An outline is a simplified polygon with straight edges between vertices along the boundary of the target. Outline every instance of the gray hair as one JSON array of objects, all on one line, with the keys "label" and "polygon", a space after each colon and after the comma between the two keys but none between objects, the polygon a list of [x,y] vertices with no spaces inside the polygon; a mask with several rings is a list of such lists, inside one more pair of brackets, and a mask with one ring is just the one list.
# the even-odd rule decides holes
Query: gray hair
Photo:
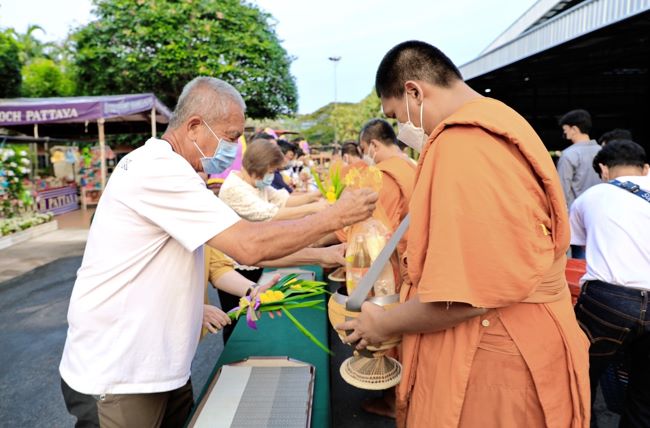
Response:
[{"label": "gray hair", "polygon": [[246,107],[245,103],[239,92],[230,84],[222,80],[216,78],[204,76],[198,76],[185,85],[179,98],[176,106],[169,122],[169,128],[173,129],[179,127],[190,117],[194,115],[200,115],[206,122],[211,123],[227,116],[230,108],[233,103],[245,111]]}]

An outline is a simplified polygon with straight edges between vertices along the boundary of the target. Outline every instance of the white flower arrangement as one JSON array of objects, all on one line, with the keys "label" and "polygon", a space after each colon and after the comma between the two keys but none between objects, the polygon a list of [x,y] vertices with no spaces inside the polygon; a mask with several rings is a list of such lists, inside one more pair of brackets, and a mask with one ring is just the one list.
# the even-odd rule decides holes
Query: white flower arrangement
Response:
[{"label": "white flower arrangement", "polygon": [[[0,186],[2,191],[0,193],[0,218],[10,219],[33,215],[35,210],[35,203],[34,198],[29,189],[25,187],[24,179],[28,177],[31,171],[30,167],[32,163],[28,157],[29,151],[21,148],[17,150],[6,148],[0,148]],[[29,227],[24,225],[21,228]]]}]

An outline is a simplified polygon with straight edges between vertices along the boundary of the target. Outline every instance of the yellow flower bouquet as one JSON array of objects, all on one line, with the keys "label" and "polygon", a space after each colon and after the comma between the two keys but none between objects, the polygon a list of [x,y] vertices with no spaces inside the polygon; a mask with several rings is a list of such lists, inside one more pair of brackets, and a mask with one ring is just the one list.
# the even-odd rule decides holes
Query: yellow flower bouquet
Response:
[{"label": "yellow flower bouquet", "polygon": [[340,196],[345,188],[343,177],[341,175],[342,167],[342,163],[339,161],[332,164],[329,170],[327,179],[325,181],[321,180],[320,174],[314,169],[311,170],[312,175],[319,190],[325,199],[330,203],[334,203]]},{"label": "yellow flower bouquet", "polygon": [[325,288],[326,283],[322,282],[299,279],[297,274],[290,274],[280,279],[275,285],[259,295],[254,300],[249,296],[245,296],[240,299],[239,306],[231,310],[227,314],[231,319],[236,320],[245,313],[247,324],[252,330],[257,328],[256,324],[262,313],[268,313],[270,317],[274,318],[273,314],[284,315],[306,336],[317,346],[331,355],[333,353],[323,344],[294,317],[290,310],[298,308],[312,308],[325,311],[322,299],[305,300],[309,298],[320,296],[328,292]]}]

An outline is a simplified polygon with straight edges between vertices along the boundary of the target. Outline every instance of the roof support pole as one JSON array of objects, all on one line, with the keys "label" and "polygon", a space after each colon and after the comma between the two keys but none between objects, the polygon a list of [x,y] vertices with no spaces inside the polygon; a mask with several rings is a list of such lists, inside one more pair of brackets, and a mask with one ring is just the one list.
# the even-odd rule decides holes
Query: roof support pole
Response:
[{"label": "roof support pole", "polygon": [[[38,165],[38,147],[37,143],[31,143],[30,146],[32,153],[32,166],[31,164],[32,173],[31,177],[33,178],[37,173]],[[38,124],[34,124],[33,129],[34,137],[39,139]],[[46,159],[48,157],[46,152]]]},{"label": "roof support pole", "polygon": [[156,109],[154,105],[151,110],[151,128],[152,138],[155,138],[156,136]]},{"label": "roof support pole", "polygon": [[103,117],[97,120],[99,140],[100,153],[101,183],[101,190],[103,191],[106,185],[107,171],[106,162],[105,139],[104,125],[105,121]]}]

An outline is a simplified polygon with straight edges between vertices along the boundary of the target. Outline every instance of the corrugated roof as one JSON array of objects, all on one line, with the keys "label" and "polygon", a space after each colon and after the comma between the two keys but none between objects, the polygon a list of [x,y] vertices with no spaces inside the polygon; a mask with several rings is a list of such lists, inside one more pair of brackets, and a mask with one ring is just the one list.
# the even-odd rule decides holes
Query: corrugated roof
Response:
[{"label": "corrugated roof", "polygon": [[[540,0],[496,40],[479,57],[459,67],[466,81],[518,61],[627,18],[650,11],[650,0],[586,0],[575,4],[569,0]],[[566,9],[562,6],[572,6]]]}]

